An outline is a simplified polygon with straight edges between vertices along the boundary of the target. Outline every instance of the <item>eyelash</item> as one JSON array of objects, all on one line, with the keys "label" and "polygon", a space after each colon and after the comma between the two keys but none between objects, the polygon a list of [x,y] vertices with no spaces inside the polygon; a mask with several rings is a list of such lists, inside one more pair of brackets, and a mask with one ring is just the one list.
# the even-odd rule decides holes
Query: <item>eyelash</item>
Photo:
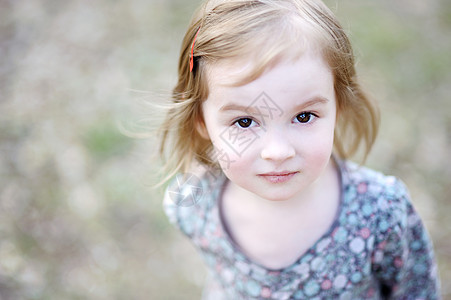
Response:
[{"label": "eyelash", "polygon": [[[317,115],[312,112],[303,112],[295,116],[294,120],[297,120],[293,123],[307,124],[311,123],[314,119],[318,117]],[[242,117],[244,118],[235,119],[237,120],[233,121],[232,125],[234,125],[241,129],[246,129],[252,127],[252,123],[258,123],[255,121],[250,117]],[[306,122],[302,122],[297,118],[302,115],[307,116],[308,116],[308,120]],[[250,124],[249,125],[245,127],[239,124],[240,121],[243,121],[246,120],[248,124],[249,120],[250,122]]]},{"label": "eyelash", "polygon": [[[299,114],[294,118],[302,124],[307,124],[309,123],[316,118],[317,118],[317,115],[313,114],[315,113],[309,112],[303,112]],[[307,115],[308,117],[308,118],[307,122],[302,122],[297,118],[302,115]]]},{"label": "eyelash", "polygon": [[[252,123],[256,123],[253,119],[248,117],[243,117],[245,118],[240,118],[234,121],[233,124],[234,125],[241,129],[245,129],[249,128]],[[250,125],[246,127],[243,126],[239,124],[240,121],[244,121],[242,120],[246,120],[250,121]]]}]

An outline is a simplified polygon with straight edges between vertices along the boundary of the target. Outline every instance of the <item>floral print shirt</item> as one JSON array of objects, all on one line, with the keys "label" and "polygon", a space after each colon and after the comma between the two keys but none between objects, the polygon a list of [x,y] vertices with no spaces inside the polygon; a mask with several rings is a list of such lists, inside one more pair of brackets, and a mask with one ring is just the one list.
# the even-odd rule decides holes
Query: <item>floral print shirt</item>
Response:
[{"label": "floral print shirt", "polygon": [[440,299],[437,271],[431,242],[419,216],[412,206],[405,186],[397,179],[357,165],[351,162],[339,161],[342,186],[341,201],[336,218],[328,231],[290,266],[277,270],[270,270],[254,262],[244,254],[230,236],[221,214],[221,195],[226,179],[222,173],[207,172],[201,179],[195,176],[177,176],[168,188],[164,203],[164,208],[169,220],[189,238],[200,252],[210,271],[210,279],[205,288],[204,299],[410,299]]}]

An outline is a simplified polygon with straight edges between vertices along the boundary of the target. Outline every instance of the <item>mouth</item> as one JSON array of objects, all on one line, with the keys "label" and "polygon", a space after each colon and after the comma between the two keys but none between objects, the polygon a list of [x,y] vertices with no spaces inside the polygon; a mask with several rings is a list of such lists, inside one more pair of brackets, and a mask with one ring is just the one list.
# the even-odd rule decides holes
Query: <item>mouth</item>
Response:
[{"label": "mouth", "polygon": [[288,171],[286,171],[282,172],[273,172],[261,174],[257,175],[271,183],[283,183],[288,181],[297,174],[299,173],[298,171],[294,172]]}]

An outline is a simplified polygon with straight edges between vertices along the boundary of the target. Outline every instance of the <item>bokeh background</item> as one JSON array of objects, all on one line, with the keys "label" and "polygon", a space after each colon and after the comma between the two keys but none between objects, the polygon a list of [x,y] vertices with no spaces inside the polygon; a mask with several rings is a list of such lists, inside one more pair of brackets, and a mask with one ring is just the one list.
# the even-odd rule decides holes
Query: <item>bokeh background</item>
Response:
[{"label": "bokeh background", "polygon": [[[0,0],[0,299],[199,299],[206,270],[189,242],[170,226],[161,209],[162,189],[152,189],[160,163],[153,155],[157,145],[155,137],[136,139],[121,134],[118,124],[127,124],[137,132],[147,132],[153,111],[144,103],[165,100],[176,80],[177,57],[184,30],[199,1],[183,0],[64,0],[21,1]],[[401,177],[408,185],[414,202],[434,240],[445,299],[451,299],[451,158],[451,1],[447,0],[328,0],[328,4],[338,15],[353,41],[363,83],[380,103],[382,115],[381,134],[368,163],[371,167]]]}]

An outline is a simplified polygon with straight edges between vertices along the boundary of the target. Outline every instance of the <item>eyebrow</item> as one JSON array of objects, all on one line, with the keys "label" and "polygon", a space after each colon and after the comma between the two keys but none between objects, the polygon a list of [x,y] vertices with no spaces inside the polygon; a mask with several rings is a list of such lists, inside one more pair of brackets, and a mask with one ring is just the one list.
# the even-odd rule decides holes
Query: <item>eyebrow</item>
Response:
[{"label": "eyebrow", "polygon": [[[230,103],[225,105],[221,106],[219,110],[224,112],[227,111],[242,111],[248,113],[258,113],[259,111],[259,107],[262,108],[268,107],[266,106],[259,106],[258,103],[253,104],[255,105],[250,106],[246,106],[235,103]],[[331,101],[329,99],[324,97],[318,96],[319,97],[314,97],[311,99],[305,102],[295,106],[295,110],[301,110],[314,105],[319,104],[326,104]]]}]

